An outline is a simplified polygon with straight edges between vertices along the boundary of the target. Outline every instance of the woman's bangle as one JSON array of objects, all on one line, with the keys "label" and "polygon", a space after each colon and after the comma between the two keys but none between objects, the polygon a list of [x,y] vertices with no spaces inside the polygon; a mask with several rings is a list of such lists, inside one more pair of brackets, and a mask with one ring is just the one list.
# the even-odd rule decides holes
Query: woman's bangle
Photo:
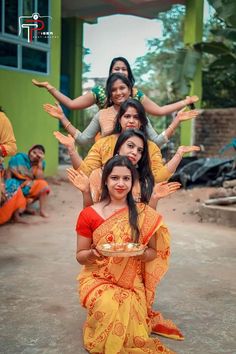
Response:
[{"label": "woman's bangle", "polygon": [[63,127],[66,129],[73,123],[69,122]]}]

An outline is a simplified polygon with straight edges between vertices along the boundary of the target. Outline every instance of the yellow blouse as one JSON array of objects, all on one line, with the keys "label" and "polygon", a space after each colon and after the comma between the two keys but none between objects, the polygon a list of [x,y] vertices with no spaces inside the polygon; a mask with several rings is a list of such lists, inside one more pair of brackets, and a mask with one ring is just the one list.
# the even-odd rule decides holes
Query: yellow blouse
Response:
[{"label": "yellow blouse", "polygon": [[[114,134],[109,136],[99,139],[92,147],[89,151],[87,156],[81,164],[79,170],[80,169],[89,176],[93,170],[100,168],[105,164],[108,159],[112,157],[115,145],[119,135]],[[157,145],[150,141],[148,141],[148,148],[151,165],[152,172],[156,183],[168,180],[172,174],[165,165],[163,165],[161,152]]]},{"label": "yellow blouse", "polygon": [[17,150],[16,141],[11,123],[10,122],[6,115],[2,112],[0,112],[0,144],[1,154],[3,157],[16,154]]}]

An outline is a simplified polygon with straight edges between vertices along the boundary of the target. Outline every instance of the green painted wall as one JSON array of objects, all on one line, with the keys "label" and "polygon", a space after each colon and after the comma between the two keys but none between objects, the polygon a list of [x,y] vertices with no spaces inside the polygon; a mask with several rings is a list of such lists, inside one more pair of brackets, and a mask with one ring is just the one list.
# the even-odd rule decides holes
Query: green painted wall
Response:
[{"label": "green painted wall", "polygon": [[[69,97],[73,99],[81,95],[82,93],[82,66],[83,44],[83,20],[76,18],[66,18],[62,20],[62,55],[61,70],[61,74],[68,76],[69,82]],[[83,112],[78,110],[70,111],[70,119],[73,124],[78,128],[83,128]]]},{"label": "green painted wall", "polygon": [[52,18],[51,25],[51,30],[57,38],[51,38],[51,50],[50,75],[42,75],[34,73],[0,69],[0,78],[1,82],[0,89],[0,103],[12,123],[17,142],[18,151],[27,152],[32,145],[38,143],[44,145],[46,150],[46,169],[45,174],[50,175],[56,173],[58,164],[58,144],[52,133],[58,129],[58,121],[52,118],[43,110],[42,105],[48,102],[53,104],[54,101],[46,90],[38,88],[32,85],[31,80],[34,78],[52,83],[55,87],[59,87],[60,69],[61,43],[61,1],[51,1],[51,14]]},{"label": "green painted wall", "polygon": [[[203,6],[204,0],[186,0],[186,11],[184,33],[184,44],[191,44],[202,41],[203,21]],[[196,105],[196,107],[200,107],[201,103],[202,91],[202,75],[201,64],[199,64],[196,72],[195,77],[191,85],[190,95],[196,95],[199,97],[199,101]],[[181,145],[191,145],[192,143],[193,134],[194,126],[194,122],[191,120],[181,124]]]}]

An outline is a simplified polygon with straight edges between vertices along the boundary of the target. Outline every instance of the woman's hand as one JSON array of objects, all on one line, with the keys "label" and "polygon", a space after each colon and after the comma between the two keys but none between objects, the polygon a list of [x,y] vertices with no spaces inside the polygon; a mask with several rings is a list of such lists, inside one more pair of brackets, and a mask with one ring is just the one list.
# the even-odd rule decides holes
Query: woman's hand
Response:
[{"label": "woman's hand", "polygon": [[182,185],[178,182],[170,182],[164,181],[166,182],[157,183],[154,187],[152,194],[152,197],[159,199],[163,198],[177,191],[181,186]]},{"label": "woman's hand", "polygon": [[186,102],[186,106],[187,105],[197,102],[199,100],[198,96],[194,95],[192,96],[186,96],[186,100],[185,98]]},{"label": "woman's hand", "polygon": [[144,250],[144,251],[142,255],[137,256],[137,259],[141,261],[142,262],[149,262],[156,258],[157,254],[156,250],[152,248],[148,247]]},{"label": "woman's hand", "polygon": [[195,110],[185,111],[185,108],[181,109],[183,110],[180,110],[175,118],[176,119],[180,122],[189,120],[195,118],[199,115],[200,112],[197,110]]},{"label": "woman's hand", "polygon": [[200,151],[200,147],[198,146],[194,146],[195,145],[191,146],[180,146],[177,150],[176,154],[181,156],[182,158],[184,154],[187,153],[198,151]]},{"label": "woman's hand", "polygon": [[92,243],[90,253],[87,259],[88,259],[89,262],[93,262],[95,260],[100,260],[104,258],[104,256],[100,254],[98,250],[97,250],[95,245],[93,244]]},{"label": "woman's hand", "polygon": [[45,81],[38,81],[34,79],[32,79],[32,83],[36,86],[41,88],[45,88],[49,89],[53,87],[53,86],[50,85],[49,82]]},{"label": "woman's hand", "polygon": [[63,134],[58,131],[54,132],[53,133],[53,134],[58,141],[66,147],[69,151],[69,153],[76,151],[75,146],[75,141],[73,137],[69,134],[68,135],[68,136],[63,135]]},{"label": "woman's hand", "polygon": [[72,168],[68,168],[67,171],[67,175],[70,182],[83,193],[84,192],[90,192],[90,186],[89,179],[85,173],[82,172],[84,171],[77,171]]},{"label": "woman's hand", "polygon": [[57,101],[54,106],[50,104],[44,104],[43,107],[45,111],[53,117],[58,118],[56,119],[62,120],[65,116],[63,111],[61,107]]}]

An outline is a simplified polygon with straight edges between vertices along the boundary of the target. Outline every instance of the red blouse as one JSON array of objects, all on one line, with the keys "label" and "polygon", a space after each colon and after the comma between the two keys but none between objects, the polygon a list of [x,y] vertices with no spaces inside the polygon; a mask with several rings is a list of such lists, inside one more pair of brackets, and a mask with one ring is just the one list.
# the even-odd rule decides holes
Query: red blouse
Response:
[{"label": "red blouse", "polygon": [[82,210],[79,215],[77,221],[76,228],[76,232],[80,235],[85,237],[92,238],[93,233],[95,229],[101,225],[104,221],[104,219],[90,206]]}]

